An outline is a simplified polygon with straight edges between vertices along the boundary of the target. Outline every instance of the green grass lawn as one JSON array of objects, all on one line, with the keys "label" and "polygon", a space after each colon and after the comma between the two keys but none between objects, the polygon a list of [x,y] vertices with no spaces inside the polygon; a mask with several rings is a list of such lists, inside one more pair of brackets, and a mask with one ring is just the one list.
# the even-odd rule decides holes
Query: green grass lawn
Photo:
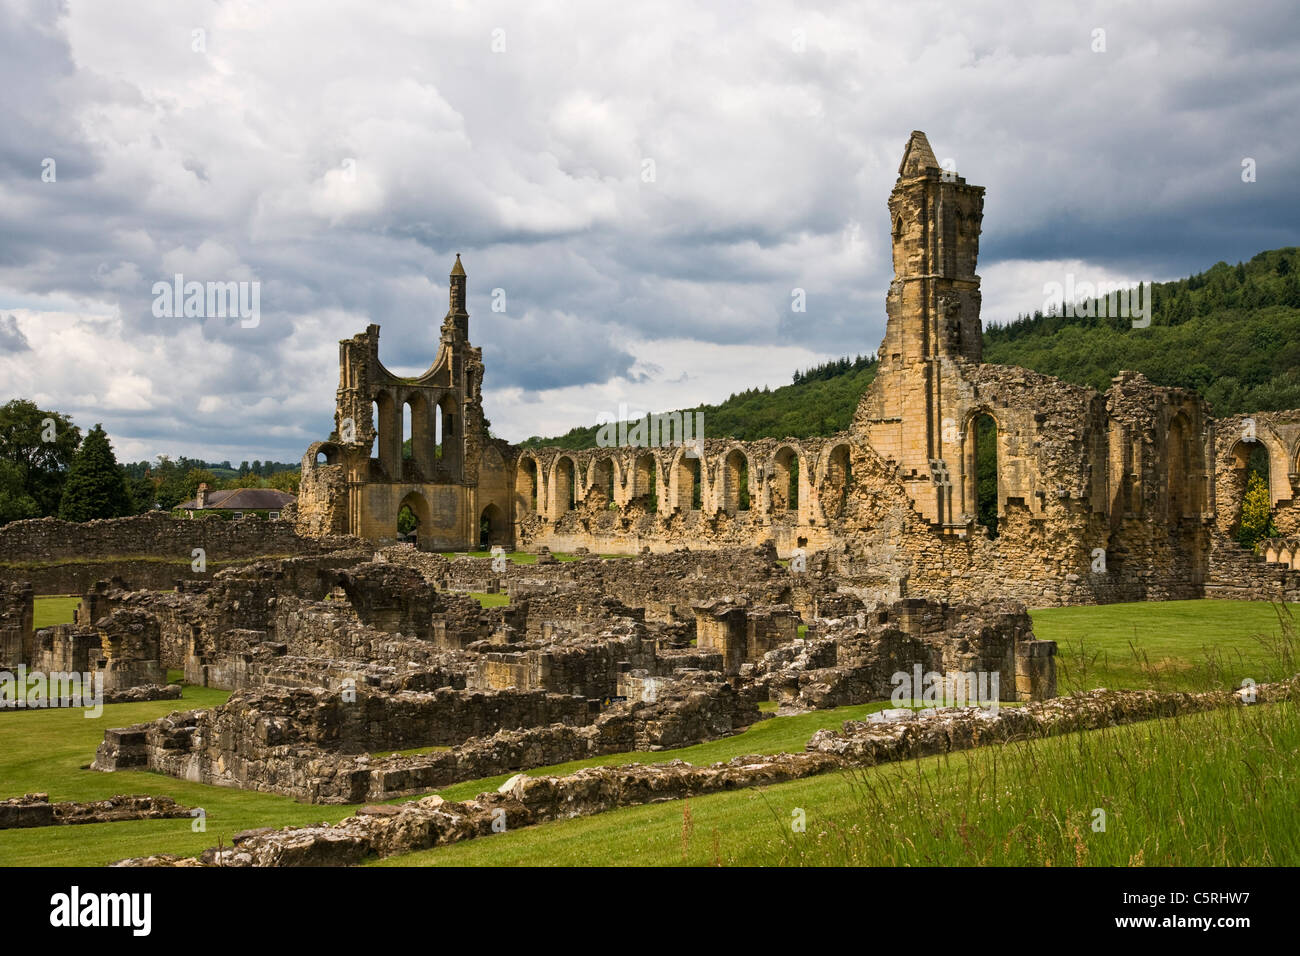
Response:
[{"label": "green grass lawn", "polygon": [[[186,686],[183,700],[105,706],[102,718],[87,720],[79,709],[0,713],[0,798],[36,791],[49,791],[52,800],[90,800],[128,792],[165,795],[207,811],[207,833],[192,833],[189,820],[145,821],[0,832],[0,862],[12,865],[99,865],[123,857],[162,852],[193,854],[249,827],[296,825],[343,818],[356,808],[299,804],[287,797],[215,787],[142,772],[102,774],[86,770],[106,728],[150,720],[175,710],[217,705],[228,693]],[[1208,683],[1237,684],[1244,675],[1262,681],[1296,671],[1279,642],[1260,641],[1256,634],[1282,634],[1273,607],[1264,603],[1198,601],[1049,609],[1032,612],[1037,635],[1060,642],[1060,690],[1096,686],[1200,689]],[[569,823],[558,843],[536,857],[538,862],[681,862],[682,804],[633,809]],[[741,755],[801,750],[816,729],[831,728],[889,704],[877,703],[760,721],[741,735],[672,751],[620,754],[529,771],[534,774],[564,773],[595,764],[652,763],[678,758],[703,765]],[[757,792],[749,791],[690,801],[695,824],[688,839],[687,862],[713,861],[712,827],[719,828],[723,862],[771,862],[792,851],[772,823],[771,811]],[[1195,783],[1229,805],[1248,776],[1267,780],[1273,769],[1256,765],[1245,750],[1237,763],[1222,760],[1203,766]],[[853,821],[855,791],[843,777],[784,784],[831,820],[840,810]],[[441,862],[461,853],[507,853],[530,859],[534,849],[511,843],[520,833],[439,851]],[[1170,858],[1167,852],[1191,853],[1176,834],[1161,830],[1144,852],[1146,864]],[[37,622],[69,619],[76,598],[39,598]],[[443,796],[456,801],[499,786],[509,774],[445,787]],[[1148,764],[1148,771],[1183,777],[1151,784],[1177,788],[1200,756],[1180,754],[1173,768]],[[1005,771],[1005,780],[1033,780],[1033,787],[1008,787],[1028,799],[1041,790],[1040,771],[1026,772],[1023,764]],[[1275,765],[1293,776],[1300,745],[1289,744]],[[1115,760],[1098,751],[1089,773],[1115,773]],[[883,851],[874,842],[850,858],[873,860]],[[1252,809],[1235,818],[1237,827],[1255,827]],[[740,819],[757,807],[767,807],[768,819]],[[1208,761],[1221,741],[1212,735],[1204,741]],[[1039,813],[1032,804],[1014,804],[1015,812]],[[917,833],[894,834],[923,848]],[[1273,859],[1288,851],[1284,833]],[[474,595],[505,604],[506,595]],[[911,809],[914,816],[927,805],[928,796]],[[1290,730],[1274,735],[1281,748]],[[1269,849],[1250,844],[1264,860]],[[1207,847],[1208,861],[1221,850]]]},{"label": "green grass lawn", "polygon": [[56,596],[39,596],[34,599],[34,629],[40,629],[57,625],[73,623],[75,612],[80,603],[80,597]]},{"label": "green grass lawn", "polygon": [[[517,551],[506,553],[506,557],[515,564],[535,564],[537,560],[537,554]],[[473,551],[471,552],[441,552],[442,556],[450,560],[454,560],[458,557],[489,558],[493,556],[487,551]],[[574,554],[558,552],[551,552],[558,561],[566,562],[579,560],[584,556]],[[624,554],[599,554],[602,559],[616,559],[637,557],[636,555]]]},{"label": "green grass lawn", "polygon": [[[1099,687],[1122,688],[1151,688],[1197,691],[1239,685],[1244,677],[1259,683],[1290,676],[1299,670],[1293,629],[1289,639],[1278,616],[1280,607],[1264,602],[1195,600],[1189,601],[1137,603],[1041,609],[1031,612],[1036,637],[1058,641],[1057,671],[1059,692]],[[1300,605],[1289,605],[1290,612],[1300,611]]]},{"label": "green grass lawn", "polygon": [[120,794],[138,793],[170,796],[185,805],[205,809],[207,832],[193,833],[191,819],[125,822],[0,831],[0,863],[7,865],[102,865],[121,858],[163,852],[195,854],[248,827],[304,824],[323,820],[336,821],[352,813],[349,808],[303,805],[283,796],[256,793],[187,782],[163,775],[136,771],[102,773],[83,768],[90,763],[106,729],[153,719],[174,711],[223,703],[230,693],[186,685],[183,700],[106,705],[99,719],[87,719],[79,708],[0,713],[0,798],[47,791],[51,800],[97,800]]},{"label": "green grass lawn", "polygon": [[[778,785],[623,809],[589,817],[545,824],[375,862],[391,866],[717,865],[1034,866],[1300,865],[1300,832],[1293,810],[1300,798],[1296,756],[1300,751],[1300,711],[1294,701],[1248,709],[1233,709],[987,748],[867,769],[834,773]],[[802,816],[805,829],[796,833],[794,822]]]},{"label": "green grass lawn", "polygon": [[470,596],[478,600],[480,604],[483,608],[490,608],[494,607],[505,606],[509,604],[509,598],[508,594],[502,593],[493,594],[481,592],[468,592]]}]

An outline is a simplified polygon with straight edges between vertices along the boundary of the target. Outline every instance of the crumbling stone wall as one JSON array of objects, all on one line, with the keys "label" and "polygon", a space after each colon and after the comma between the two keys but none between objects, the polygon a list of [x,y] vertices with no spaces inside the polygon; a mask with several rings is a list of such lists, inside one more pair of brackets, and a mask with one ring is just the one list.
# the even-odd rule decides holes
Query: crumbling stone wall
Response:
[{"label": "crumbling stone wall", "polygon": [[12,670],[31,659],[34,651],[34,598],[32,586],[26,582],[16,583],[0,583],[0,670]]},{"label": "crumbling stone wall", "polygon": [[[358,541],[326,537],[309,539],[298,535],[293,524],[285,521],[175,519],[166,514],[153,512],[136,516],[77,523],[48,518],[19,521],[0,527],[0,582],[31,582],[36,594],[83,594],[98,580],[119,577],[141,588],[170,588],[177,578],[206,580],[225,566],[257,557],[315,554],[356,546]],[[202,549],[205,570],[194,570],[194,549]]]},{"label": "crumbling stone wall", "polygon": [[[517,769],[627,751],[675,748],[734,733],[761,718],[753,699],[703,674],[684,679],[653,703],[629,703],[600,714],[594,701],[535,692],[486,694],[440,691],[433,695],[359,695],[353,705],[322,691],[275,691],[237,695],[215,710],[176,713],[151,723],[107,730],[93,767],[104,772],[140,767],[199,782],[289,795],[307,802],[335,803],[390,798]],[[374,759],[364,752],[411,747],[428,738],[464,740],[449,751]]]},{"label": "crumbling stone wall", "polygon": [[[450,276],[448,313],[443,323],[436,356],[428,371],[414,378],[399,377],[384,367],[378,355],[379,325],[370,325],[364,333],[340,342],[340,376],[336,399],[335,429],[326,441],[313,443],[303,458],[297,525],[307,535],[353,534],[388,545],[396,541],[400,509],[408,507],[418,522],[415,538],[420,549],[450,549],[510,543],[507,444],[489,438],[481,407],[482,351],[470,345],[466,292],[467,278],[458,258]],[[403,412],[409,405],[411,417],[410,446],[404,450]],[[480,538],[483,523],[488,526],[488,542]]]},{"label": "crumbling stone wall", "polygon": [[[1235,523],[1244,486],[1243,429],[1269,450],[1271,496],[1283,534],[1300,531],[1300,509],[1292,503],[1300,483],[1300,410],[1213,421],[1202,398],[1186,390],[1156,387],[1135,372],[1121,372],[1104,394],[1022,369],[982,365],[977,264],[984,190],[939,167],[924,133],[911,134],[890,200],[895,275],[886,300],[888,319],[878,374],[866,391],[849,432],[823,439],[740,442],[707,439],[695,448],[526,449],[515,458],[515,527],[519,546],[618,553],[737,547],[771,541],[783,557],[798,548],[835,554],[855,593],[867,602],[917,596],[964,601],[999,595],[1044,605],[1200,597],[1208,587],[1243,589],[1241,582],[1214,581],[1216,556],[1228,557],[1227,577],[1254,576],[1258,592],[1272,592],[1271,577],[1227,556],[1206,529],[1209,521],[1226,537]],[[996,538],[978,522],[978,421],[984,415],[996,424]]]},{"label": "crumbling stone wall", "polygon": [[997,675],[998,700],[1012,701],[1055,697],[1055,642],[1036,640],[1025,607],[1013,602],[994,602],[981,606],[938,604],[913,598],[841,620],[819,622],[817,633],[805,641],[783,646],[740,668],[740,675],[781,706],[781,713],[828,708],[888,699],[900,685],[893,681],[894,674],[904,674],[912,684],[909,699],[920,699],[924,688],[916,686],[916,677],[928,673],[989,675],[983,687],[992,688],[992,675]]},{"label": "crumbling stone wall", "polygon": [[[577,818],[626,807],[785,782],[839,770],[949,753],[1014,740],[1032,739],[1242,705],[1242,699],[1225,693],[1191,694],[1144,691],[1098,691],[987,713],[977,710],[943,710],[899,720],[847,721],[841,731],[817,731],[802,754],[750,755],[700,768],[680,760],[660,764],[586,768],[564,777],[517,774],[493,792],[456,804],[436,795],[399,805],[367,806],[337,824],[250,831],[235,835],[232,847],[210,848],[197,860],[169,855],[123,860],[117,866],[349,866],[373,857],[386,857],[496,834],[493,824],[504,815],[511,829],[549,821]],[[1258,687],[1257,702],[1270,704],[1294,698],[1300,688],[1294,680]]]},{"label": "crumbling stone wall", "polygon": [[0,829],[32,828],[50,826],[117,822],[130,820],[185,818],[191,816],[191,808],[179,805],[170,797],[143,795],[116,795],[105,800],[84,802],[68,801],[51,803],[47,793],[35,793],[0,801]]}]

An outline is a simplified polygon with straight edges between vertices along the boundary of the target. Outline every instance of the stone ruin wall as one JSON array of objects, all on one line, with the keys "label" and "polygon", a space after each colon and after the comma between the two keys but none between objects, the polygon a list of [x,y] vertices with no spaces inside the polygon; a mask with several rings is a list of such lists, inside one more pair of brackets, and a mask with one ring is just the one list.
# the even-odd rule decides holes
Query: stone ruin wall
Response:
[{"label": "stone ruin wall", "polygon": [[[1031,621],[1023,606],[1011,601],[994,601],[977,606],[937,604],[919,599],[911,599],[819,623],[806,642],[786,643],[740,669],[741,678],[752,682],[759,693],[779,704],[783,713],[829,708],[889,698],[898,686],[891,680],[896,673],[912,674],[914,668],[943,675],[942,685],[952,699],[958,693],[954,675],[978,675],[987,675],[985,687],[991,691],[992,675],[997,674],[999,701],[1044,700],[1056,696],[1055,642],[1035,639]],[[920,688],[912,699],[920,699]]]},{"label": "stone ruin wall", "polygon": [[[769,696],[771,679],[757,680],[750,672],[794,643],[802,617],[788,604],[762,603],[798,590],[822,592],[828,606],[862,611],[862,605],[835,593],[823,567],[804,577],[779,566],[771,545],[760,550],[516,565],[519,605],[482,610],[472,598],[443,592],[414,568],[387,560],[367,561],[335,555],[258,562],[219,573],[212,584],[166,594],[95,589],[97,606],[124,622],[144,623],[157,644],[187,644],[186,672],[194,682],[238,689],[229,705],[108,732],[98,765],[102,770],[142,766],[188,779],[291,794],[300,799],[330,801],[375,798],[526,767],[620,751],[686,745],[735,732],[758,719],[757,702]],[[693,591],[689,621],[646,622],[645,609],[630,607],[601,589],[609,580],[632,592],[639,580],[664,579],[669,569]],[[924,658],[949,663],[970,663],[1033,639],[1008,620],[988,618],[977,626],[953,627],[953,641],[976,647],[975,655]],[[725,602],[715,600],[729,569],[750,573]],[[448,749],[414,756],[371,758],[369,753],[431,747]],[[872,682],[841,680],[841,696],[875,691]],[[822,660],[824,677],[852,663]],[[924,616],[914,609],[897,612],[918,623]],[[812,620],[809,629],[820,637],[827,622]],[[907,646],[888,658],[905,664]],[[447,574],[445,563],[434,563],[432,573]],[[813,704],[810,695],[786,705]],[[454,611],[473,604],[473,616]],[[710,635],[710,621],[726,625]],[[1035,693],[1055,692],[1044,683]]]},{"label": "stone ruin wall", "polygon": [[[625,704],[601,714],[596,702],[577,696],[529,692],[485,692],[440,690],[432,694],[358,694],[352,703],[324,690],[268,690],[239,694],[217,708],[173,714],[153,722],[107,731],[93,767],[102,771],[143,768],[197,782],[289,795],[307,802],[338,803],[385,799],[522,768],[621,752],[683,746],[735,732],[761,718],[754,700],[706,679],[681,685],[677,693],[653,704]],[[454,742],[452,749],[414,756],[370,757],[367,753],[441,745]]]},{"label": "stone ruin wall", "polygon": [[[0,527],[0,582],[31,582],[36,594],[83,594],[98,580],[119,577],[139,588],[171,589],[177,580],[208,580],[219,569],[254,558],[314,554],[358,545],[358,540],[299,536],[293,522],[249,518],[237,521],[218,519],[177,519],[157,511],[143,515],[78,523],[49,518],[22,520]],[[198,573],[192,566],[196,547],[204,550],[206,570]]]}]

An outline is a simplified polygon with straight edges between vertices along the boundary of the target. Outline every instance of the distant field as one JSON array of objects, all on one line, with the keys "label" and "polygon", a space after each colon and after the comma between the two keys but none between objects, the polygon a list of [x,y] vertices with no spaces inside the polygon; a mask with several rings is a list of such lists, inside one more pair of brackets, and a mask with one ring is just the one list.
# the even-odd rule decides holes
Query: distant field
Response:
[{"label": "distant field", "polygon": [[1149,687],[1172,690],[1204,690],[1239,685],[1245,677],[1260,682],[1291,676],[1299,670],[1293,618],[1300,605],[1273,605],[1266,602],[1195,600],[1191,601],[1135,603],[1042,609],[1031,612],[1036,637],[1058,641],[1058,689],[1062,692],[1099,687]]},{"label": "distant field", "polygon": [[[534,553],[516,551],[506,553],[506,557],[512,562],[518,564],[535,564],[538,556]],[[454,560],[458,557],[486,558],[494,556],[488,551],[473,551],[471,552],[441,552],[442,556],[450,560]],[[551,552],[557,560],[564,562],[579,560],[584,556],[560,552]],[[628,554],[600,554],[601,559],[620,559],[636,557],[636,555]]]},{"label": "distant field", "polygon": [[255,793],[183,781],[163,775],[129,770],[110,774],[87,770],[105,729],[155,719],[173,711],[218,705],[228,699],[229,692],[186,686],[183,700],[107,705],[99,719],[86,719],[81,710],[69,709],[0,713],[0,798],[35,792],[49,792],[51,800],[99,800],[118,794],[149,794],[170,796],[186,806],[205,808],[207,832],[193,833],[191,819],[141,821],[0,831],[0,859],[5,865],[98,866],[126,857],[163,852],[195,854],[251,826],[303,824],[324,820],[337,821],[353,812],[348,808],[304,805],[284,796]]},{"label": "distant field", "polygon": [[80,597],[49,596],[34,598],[34,628],[39,629],[57,625],[73,623],[76,609],[80,603]]}]

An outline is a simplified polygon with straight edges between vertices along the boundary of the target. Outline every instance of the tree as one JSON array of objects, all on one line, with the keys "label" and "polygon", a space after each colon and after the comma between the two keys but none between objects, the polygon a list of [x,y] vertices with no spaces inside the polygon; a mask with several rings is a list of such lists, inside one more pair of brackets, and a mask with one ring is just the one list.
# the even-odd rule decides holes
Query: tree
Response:
[{"label": "tree", "polygon": [[0,526],[12,521],[41,516],[38,504],[24,489],[21,471],[11,462],[0,458]]},{"label": "tree", "polygon": [[269,486],[276,490],[296,495],[298,495],[301,475],[299,470],[287,470],[274,473],[268,481]]},{"label": "tree", "polygon": [[136,515],[152,510],[156,500],[156,489],[154,483],[146,476],[135,477],[126,472],[124,468],[124,476],[129,496],[132,502],[132,510]]},{"label": "tree", "polygon": [[1243,501],[1241,516],[1236,536],[1238,542],[1244,547],[1253,550],[1261,539],[1279,536],[1273,518],[1268,484],[1258,471],[1251,471]]},{"label": "tree", "polygon": [[129,515],[133,509],[122,472],[117,463],[107,435],[100,424],[96,424],[86,437],[71,464],[59,508],[59,517],[72,522]]},{"label": "tree", "polygon": [[208,485],[209,490],[216,490],[218,486],[218,481],[214,473],[206,469],[192,468],[187,471],[183,480],[183,500],[188,500],[196,497],[199,485],[204,484]]},{"label": "tree", "polygon": [[[15,398],[0,408],[0,458],[13,464],[22,489],[21,496],[35,502],[40,516],[53,514],[57,510],[69,467],[81,442],[81,432],[68,417],[57,412],[41,409],[32,402]],[[8,480],[14,480],[14,472]]]}]

